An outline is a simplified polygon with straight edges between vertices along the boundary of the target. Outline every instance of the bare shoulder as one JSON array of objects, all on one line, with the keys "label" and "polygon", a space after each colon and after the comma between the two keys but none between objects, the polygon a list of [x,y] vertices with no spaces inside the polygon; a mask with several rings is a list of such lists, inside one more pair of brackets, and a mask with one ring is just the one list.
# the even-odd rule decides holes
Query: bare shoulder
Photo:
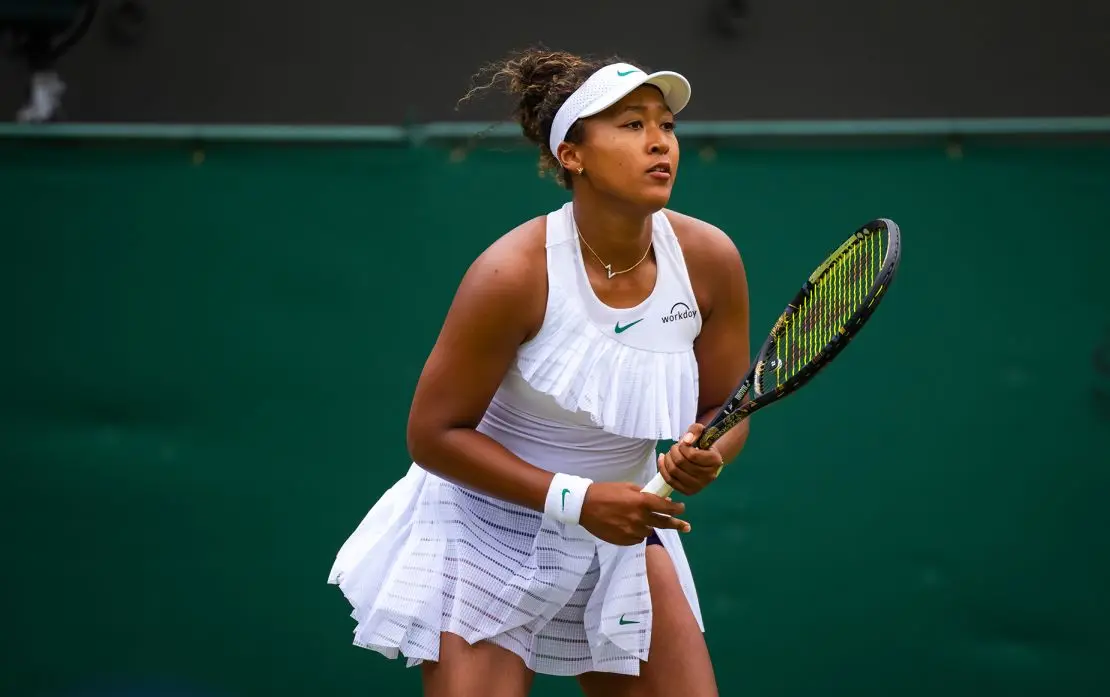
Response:
[{"label": "bare shoulder", "polygon": [[421,458],[422,444],[434,442],[445,429],[477,426],[518,351],[520,344],[540,329],[546,307],[545,223],[542,218],[526,222],[497,239],[472,261],[458,286],[437,339],[426,361],[413,398],[408,429],[409,446],[415,458]]},{"label": "bare shoulder", "polygon": [[740,254],[732,238],[724,231],[718,227],[700,219],[668,209],[664,211],[674,230],[688,264],[715,266],[733,264],[740,261]]},{"label": "bare shoulder", "polygon": [[683,254],[697,299],[707,316],[716,300],[723,294],[733,295],[739,292],[741,285],[746,298],[746,275],[740,252],[732,238],[720,228],[707,222],[691,216],[668,209],[664,211],[674,230]]},{"label": "bare shoulder", "polygon": [[535,285],[538,275],[542,280],[546,275],[546,255],[545,251],[546,229],[545,215],[523,222],[491,243],[472,263],[467,275],[476,275],[486,281],[511,286],[519,284],[523,286]]},{"label": "bare shoulder", "polygon": [[466,313],[468,323],[481,322],[474,314],[483,314],[485,319],[505,327],[512,326],[524,332],[525,338],[531,337],[542,322],[546,304],[547,285],[546,260],[546,216],[539,216],[520,224],[497,239],[473,260],[460,283],[452,309]]}]

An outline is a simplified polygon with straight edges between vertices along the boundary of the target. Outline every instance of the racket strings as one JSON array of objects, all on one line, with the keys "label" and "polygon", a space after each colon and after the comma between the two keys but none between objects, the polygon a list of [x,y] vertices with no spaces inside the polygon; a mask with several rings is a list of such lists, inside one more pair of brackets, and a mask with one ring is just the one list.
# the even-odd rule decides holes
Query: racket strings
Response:
[{"label": "racket strings", "polygon": [[[849,247],[834,261],[803,298],[799,306],[786,316],[774,346],[775,369],[767,372],[774,376],[776,385],[782,385],[799,374],[818,357],[831,342],[846,331],[848,323],[867,298],[875,279],[882,269],[885,250],[883,235],[875,231]],[[760,393],[767,390],[760,384]]]}]

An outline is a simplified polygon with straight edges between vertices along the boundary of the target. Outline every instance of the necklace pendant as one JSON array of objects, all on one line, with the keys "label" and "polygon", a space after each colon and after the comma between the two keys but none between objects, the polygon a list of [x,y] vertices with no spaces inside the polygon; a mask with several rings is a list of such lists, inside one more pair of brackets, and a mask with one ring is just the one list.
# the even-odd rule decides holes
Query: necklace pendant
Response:
[{"label": "necklace pendant", "polygon": [[612,279],[615,275],[611,268],[611,264],[606,264],[604,268],[607,272],[608,276],[608,279]]}]

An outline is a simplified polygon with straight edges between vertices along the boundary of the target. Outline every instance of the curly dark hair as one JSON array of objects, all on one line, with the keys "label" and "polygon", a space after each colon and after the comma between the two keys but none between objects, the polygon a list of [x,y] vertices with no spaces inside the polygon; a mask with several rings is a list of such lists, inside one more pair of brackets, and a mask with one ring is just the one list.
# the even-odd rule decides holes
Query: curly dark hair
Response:
[{"label": "curly dark hair", "polygon": [[[559,108],[580,85],[601,67],[616,62],[627,63],[647,72],[644,67],[619,56],[598,59],[550,49],[541,46],[513,52],[504,59],[487,65],[475,75],[476,79],[484,75],[490,76],[487,83],[471,88],[460,101],[465,101],[479,91],[502,85],[507,93],[518,100],[511,115],[521,127],[524,135],[540,149],[539,169],[541,176],[552,172],[564,188],[573,188],[570,173],[563,168],[548,144],[554,118]],[[583,134],[580,120],[572,126],[566,137],[567,142],[577,143]]]}]

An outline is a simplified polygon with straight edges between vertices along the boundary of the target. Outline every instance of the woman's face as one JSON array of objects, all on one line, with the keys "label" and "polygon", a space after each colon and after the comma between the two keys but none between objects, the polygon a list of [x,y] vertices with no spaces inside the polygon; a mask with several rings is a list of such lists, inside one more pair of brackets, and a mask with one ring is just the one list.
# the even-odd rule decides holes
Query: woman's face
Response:
[{"label": "woman's face", "polygon": [[[607,110],[585,120],[583,141],[572,148],[577,161],[570,169],[584,168],[586,183],[601,192],[654,211],[664,208],[669,200],[679,163],[679,146],[674,130],[674,118],[657,87],[646,85],[638,88]],[[581,185],[581,179],[576,178],[575,186]]]}]

